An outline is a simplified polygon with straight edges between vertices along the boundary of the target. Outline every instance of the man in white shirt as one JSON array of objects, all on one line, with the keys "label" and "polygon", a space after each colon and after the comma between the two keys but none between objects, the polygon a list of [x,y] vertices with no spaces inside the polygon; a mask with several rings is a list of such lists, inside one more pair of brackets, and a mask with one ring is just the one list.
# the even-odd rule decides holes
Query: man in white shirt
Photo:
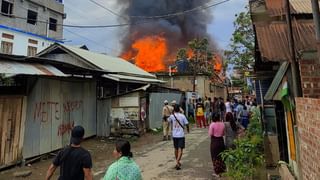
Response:
[{"label": "man in white shirt", "polygon": [[172,134],[175,152],[176,164],[176,170],[180,170],[181,169],[181,165],[180,161],[183,153],[183,149],[185,148],[185,137],[184,130],[185,126],[187,127],[187,131],[189,134],[189,130],[188,121],[185,116],[184,114],[180,113],[180,109],[179,105],[176,104],[174,107],[174,112],[168,119],[172,126]]}]

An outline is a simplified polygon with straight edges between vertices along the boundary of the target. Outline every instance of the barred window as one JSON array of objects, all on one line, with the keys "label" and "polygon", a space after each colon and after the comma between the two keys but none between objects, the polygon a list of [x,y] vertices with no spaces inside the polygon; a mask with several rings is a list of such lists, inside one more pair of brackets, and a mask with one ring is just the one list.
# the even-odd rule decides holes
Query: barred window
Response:
[{"label": "barred window", "polygon": [[1,53],[8,54],[12,54],[13,48],[13,43],[12,42],[2,41],[1,44]]},{"label": "barred window", "polygon": [[27,56],[35,56],[37,52],[37,48],[38,47],[28,46],[28,52]]}]

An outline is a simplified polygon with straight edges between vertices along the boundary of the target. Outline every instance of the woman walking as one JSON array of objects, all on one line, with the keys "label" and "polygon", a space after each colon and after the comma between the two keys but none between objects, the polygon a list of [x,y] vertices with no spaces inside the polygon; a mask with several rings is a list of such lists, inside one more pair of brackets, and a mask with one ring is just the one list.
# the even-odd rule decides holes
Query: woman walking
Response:
[{"label": "woman walking", "polygon": [[218,176],[222,173],[225,171],[225,165],[221,158],[220,153],[224,151],[225,149],[224,141],[223,138],[225,130],[225,126],[223,122],[220,121],[220,116],[218,115],[216,115],[213,120],[214,121],[210,124],[209,131],[209,135],[211,138],[211,143],[210,148],[211,156],[213,164],[214,171],[213,176],[219,177]]},{"label": "woman walking", "polygon": [[225,125],[225,145],[227,149],[233,148],[234,146],[234,141],[238,135],[244,131],[244,129],[240,124],[235,121],[233,114],[229,112],[229,113],[226,114],[226,122],[224,123]]},{"label": "woman walking", "polygon": [[115,145],[115,148],[113,152],[113,156],[116,158],[116,162],[110,165],[104,177],[104,180],[142,180],[142,178],[140,169],[137,164],[133,161],[132,156],[131,147],[129,142],[125,140],[118,140]]}]

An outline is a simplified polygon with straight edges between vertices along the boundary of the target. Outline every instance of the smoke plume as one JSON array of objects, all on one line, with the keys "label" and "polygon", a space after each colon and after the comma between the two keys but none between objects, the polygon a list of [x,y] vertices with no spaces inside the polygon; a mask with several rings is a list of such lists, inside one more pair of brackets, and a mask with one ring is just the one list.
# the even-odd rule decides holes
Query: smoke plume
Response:
[{"label": "smoke plume", "polygon": [[208,38],[212,49],[216,45],[207,32],[207,25],[212,21],[212,16],[209,9],[204,9],[195,11],[181,15],[172,17],[147,19],[142,17],[149,17],[160,16],[168,14],[171,14],[188,10],[198,7],[212,1],[208,0],[129,0],[127,1],[118,1],[122,7],[122,13],[124,16],[129,18],[129,22],[133,24],[127,30],[121,41],[122,45],[122,55],[129,53],[132,58],[132,54],[137,53],[137,50],[132,47],[135,42],[146,37],[159,36],[165,39],[167,49],[166,56],[163,60],[164,66],[168,66],[168,64],[172,64],[172,60],[175,56],[178,49],[187,46],[187,42],[195,38]]}]

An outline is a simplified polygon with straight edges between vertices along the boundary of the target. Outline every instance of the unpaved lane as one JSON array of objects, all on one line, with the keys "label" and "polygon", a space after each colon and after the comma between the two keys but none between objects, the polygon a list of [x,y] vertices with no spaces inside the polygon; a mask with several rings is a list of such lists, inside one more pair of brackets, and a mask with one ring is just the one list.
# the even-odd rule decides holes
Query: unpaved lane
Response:
[{"label": "unpaved lane", "polygon": [[212,170],[212,166],[210,154],[209,149],[209,139],[207,133],[207,129],[194,129],[188,134],[186,134],[186,148],[183,155],[182,160],[182,169],[178,171],[174,169],[175,164],[175,160],[173,151],[173,142],[171,141],[160,142],[154,145],[149,147],[144,151],[136,154],[135,160],[139,165],[142,171],[143,179],[148,180],[165,180],[163,179],[181,180],[185,179],[187,180],[194,179],[198,180],[205,179],[211,179]]},{"label": "unpaved lane", "polygon": [[[174,169],[175,163],[173,145],[173,141],[161,141],[161,135],[151,135],[151,134],[143,136],[136,141],[132,141],[132,150],[134,154],[134,158],[142,170],[143,180],[185,180],[194,180],[211,179],[212,167],[209,149],[209,139],[207,135],[207,129],[201,129],[193,128],[189,134],[186,134],[186,147],[182,159],[182,169],[178,171]],[[94,179],[99,180],[104,176],[106,168],[114,161],[113,157],[111,155],[114,148],[113,142],[106,141],[101,141],[98,139],[91,139],[84,142],[83,146],[91,152],[93,159],[94,168],[93,166]],[[34,163],[31,167],[13,168],[7,171],[0,172],[0,180],[37,180],[44,179],[46,171],[52,159],[47,159],[40,162]],[[15,178],[13,175],[14,172],[22,171],[25,170],[31,170],[33,174],[25,178]],[[57,179],[59,172],[57,171],[52,179]]]}]

